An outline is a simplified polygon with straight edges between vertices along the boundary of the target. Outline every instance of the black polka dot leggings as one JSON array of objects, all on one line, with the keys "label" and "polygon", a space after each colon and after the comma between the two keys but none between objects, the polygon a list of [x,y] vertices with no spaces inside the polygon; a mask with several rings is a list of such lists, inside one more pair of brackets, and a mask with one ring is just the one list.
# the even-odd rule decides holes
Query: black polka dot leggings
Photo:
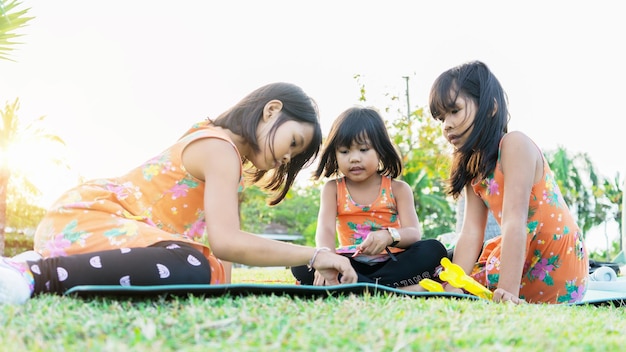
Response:
[{"label": "black polka dot leggings", "polygon": [[201,252],[187,243],[169,241],[158,243],[146,248],[127,248],[103,251],[62,257],[48,258],[28,263],[35,280],[34,294],[47,293],[63,294],[72,287],[82,285],[109,285],[132,286],[190,284],[210,284],[210,264]]}]

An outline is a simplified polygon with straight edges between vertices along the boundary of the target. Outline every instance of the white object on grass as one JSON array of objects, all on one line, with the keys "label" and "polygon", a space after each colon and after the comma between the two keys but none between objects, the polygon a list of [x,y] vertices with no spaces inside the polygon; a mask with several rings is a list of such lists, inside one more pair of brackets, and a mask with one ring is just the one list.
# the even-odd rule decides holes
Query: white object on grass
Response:
[{"label": "white object on grass", "polygon": [[593,281],[616,281],[617,277],[616,272],[611,268],[606,266],[602,266],[598,268],[591,274],[590,275],[590,280]]}]

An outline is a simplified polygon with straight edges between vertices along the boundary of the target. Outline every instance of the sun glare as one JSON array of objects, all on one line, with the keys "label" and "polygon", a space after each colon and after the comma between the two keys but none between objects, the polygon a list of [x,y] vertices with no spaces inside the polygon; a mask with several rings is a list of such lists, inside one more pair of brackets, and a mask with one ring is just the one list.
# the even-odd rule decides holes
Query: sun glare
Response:
[{"label": "sun glare", "polygon": [[5,150],[0,150],[0,167],[8,167],[12,175],[21,175],[27,179],[41,191],[42,196],[41,205],[46,207],[64,190],[70,187],[77,180],[77,176],[73,175],[70,170],[55,164],[54,159],[65,152],[61,149],[57,150],[60,146],[50,145],[50,143],[36,142],[31,143],[15,143],[11,145]]},{"label": "sun glare", "polygon": [[33,145],[28,145],[15,143],[8,146],[7,148],[0,157],[2,161],[3,167],[8,167],[12,173],[14,172],[23,174],[29,176],[34,172],[36,164],[42,161],[38,160],[36,152],[37,148]]}]

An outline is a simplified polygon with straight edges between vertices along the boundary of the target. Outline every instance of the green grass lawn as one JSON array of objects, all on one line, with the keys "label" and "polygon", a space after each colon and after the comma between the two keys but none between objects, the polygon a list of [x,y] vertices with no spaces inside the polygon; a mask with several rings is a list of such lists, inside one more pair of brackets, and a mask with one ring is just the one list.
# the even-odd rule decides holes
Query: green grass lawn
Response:
[{"label": "green grass lawn", "polygon": [[[272,296],[224,297],[214,298],[188,297],[147,299],[113,298],[82,299],[73,297],[39,296],[20,306],[0,306],[0,351],[299,351],[595,351],[617,351],[626,348],[626,316],[624,308],[583,306],[527,305],[492,304],[488,302],[437,298],[424,299],[390,295],[365,295],[320,299],[306,299]],[[288,269],[278,268],[266,269],[252,268],[233,270],[233,283],[294,283]]]}]

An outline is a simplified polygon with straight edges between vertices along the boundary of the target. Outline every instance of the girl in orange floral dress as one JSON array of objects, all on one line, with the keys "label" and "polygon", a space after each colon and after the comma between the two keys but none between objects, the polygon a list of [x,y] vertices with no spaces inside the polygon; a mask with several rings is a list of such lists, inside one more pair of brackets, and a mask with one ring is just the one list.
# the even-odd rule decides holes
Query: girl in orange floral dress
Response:
[{"label": "girl in orange floral dress", "polygon": [[[496,302],[567,303],[581,301],[586,291],[589,270],[588,254],[583,241],[583,235],[562,196],[553,174],[541,150],[528,136],[519,131],[509,132],[507,127],[509,116],[505,93],[497,79],[484,63],[476,61],[460,65],[443,73],[435,80],[430,93],[430,109],[433,117],[442,123],[443,135],[454,146],[453,161],[449,181],[449,193],[456,198],[464,190],[466,198],[464,222],[453,255],[453,262],[459,265],[481,283],[494,291],[492,299]],[[502,230],[500,235],[482,245],[488,210],[492,213]],[[448,286],[451,291],[459,290]]]},{"label": "girl in orange floral dress", "polygon": [[[425,278],[438,280],[436,272],[441,260],[447,254],[444,245],[435,239],[421,239],[421,228],[415,207],[412,190],[407,183],[397,178],[402,172],[402,161],[389,136],[383,120],[378,111],[372,108],[352,107],[343,112],[335,121],[327,138],[315,178],[334,176],[323,186],[316,235],[316,246],[329,248],[349,258],[358,275],[358,282],[374,283],[410,291],[425,291],[418,283]],[[292,267],[292,273],[302,285],[328,285],[324,276],[303,266]],[[335,248],[336,239],[340,247]]]},{"label": "girl in orange floral dress", "polygon": [[286,83],[274,83],[257,89],[213,121],[207,120],[195,125],[170,147],[120,177],[89,181],[66,192],[51,207],[35,233],[35,252],[11,258],[0,258],[0,303],[24,303],[32,294],[51,293],[62,294],[76,285],[115,285],[126,286],[192,284],[221,284],[230,282],[222,260],[257,266],[298,265],[308,263],[333,284],[356,282],[356,275],[347,258],[327,251],[270,240],[241,231],[239,219],[239,197],[246,175],[251,175],[250,181],[275,192],[271,204],[277,204],[285,197],[299,171],[310,163],[318,153],[322,138],[316,104],[299,87]]}]

